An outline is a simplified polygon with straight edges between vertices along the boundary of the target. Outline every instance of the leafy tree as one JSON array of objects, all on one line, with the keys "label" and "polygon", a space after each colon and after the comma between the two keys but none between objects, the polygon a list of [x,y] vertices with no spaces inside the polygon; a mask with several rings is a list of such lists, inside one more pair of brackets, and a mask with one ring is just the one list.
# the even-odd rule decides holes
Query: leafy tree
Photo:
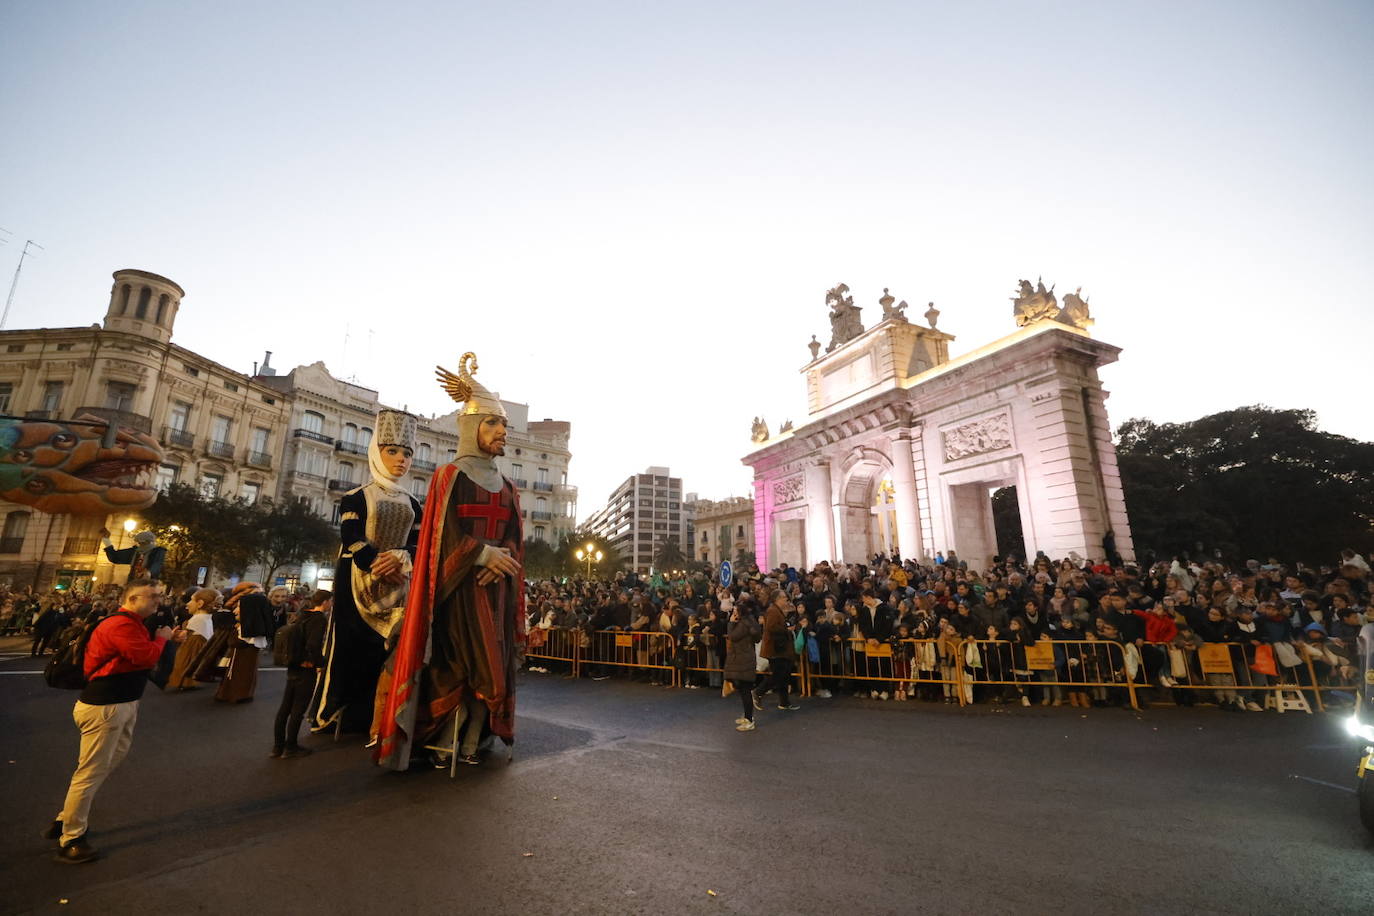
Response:
[{"label": "leafy tree", "polygon": [[323,560],[337,552],[339,545],[337,528],[312,511],[304,500],[289,499],[279,503],[262,502],[249,507],[255,526],[254,551],[252,559],[264,569],[264,584],[271,583],[277,571],[286,566],[299,565],[311,560]]},{"label": "leafy tree", "polygon": [[1145,419],[1131,419],[1119,427],[1119,465],[1137,553],[1145,558],[1152,552],[1162,558],[1189,552],[1219,550],[1232,560],[1275,557],[1317,565],[1331,563],[1345,546],[1363,553],[1374,547],[1374,493],[1367,484],[1374,476],[1374,445],[1318,430],[1311,410],[1278,410],[1259,405],[1236,408],[1181,424],[1158,424]]},{"label": "leafy tree", "polygon": [[524,541],[524,577],[532,579],[545,579],[565,575],[564,566],[558,549],[541,539],[531,538]]},{"label": "leafy tree", "polygon": [[757,561],[755,552],[740,549],[737,553],[733,564],[734,574],[737,576],[744,573],[752,573],[759,572],[757,565]]},{"label": "leafy tree", "polygon": [[253,507],[240,500],[227,500],[220,497],[207,497],[194,487],[175,483],[142,515],[168,552],[163,574],[171,586],[183,587],[191,583],[195,569],[200,566],[233,574],[241,572],[253,561],[255,532]]}]

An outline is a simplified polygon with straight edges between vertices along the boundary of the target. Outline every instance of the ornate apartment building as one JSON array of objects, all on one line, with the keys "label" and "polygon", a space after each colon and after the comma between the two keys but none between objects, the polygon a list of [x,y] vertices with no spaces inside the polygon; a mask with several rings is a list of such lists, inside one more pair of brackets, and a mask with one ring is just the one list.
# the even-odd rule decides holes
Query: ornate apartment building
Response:
[{"label": "ornate apartment building", "polygon": [[740,553],[754,553],[754,501],[747,497],[732,497],[722,500],[696,500],[693,505],[695,512],[693,557],[703,563],[717,565],[723,560],[735,561]]},{"label": "ornate apartment building", "polygon": [[[369,479],[367,448],[379,403],[378,392],[332,376],[320,361],[279,376],[269,365],[271,353],[253,375],[242,374],[170,342],[184,292],[178,284],[156,274],[129,269],[116,271],[103,326],[0,331],[0,415],[63,419],[89,414],[151,434],[161,442],[166,456],[157,474],[160,488],[179,482],[198,486],[205,494],[242,498],[303,498],[321,516],[336,520],[339,496]],[[0,585],[78,587],[112,581],[118,574],[100,551],[99,528],[108,527],[117,546],[128,546],[125,521],[141,527],[137,512],[100,519],[47,514],[0,500]],[[577,490],[568,484],[570,422],[553,420],[529,422],[527,405],[503,401],[510,416],[506,456],[497,461],[519,487],[527,536],[555,542],[575,528]],[[422,501],[437,465],[452,460],[456,446],[456,413],[421,420],[419,442],[411,474],[410,491]],[[292,584],[328,584],[333,568],[328,564],[278,572]]]},{"label": "ornate apartment building", "polygon": [[[152,435],[164,445],[165,459],[157,474],[162,487],[180,481],[199,486],[204,492],[253,500],[277,491],[277,459],[286,429],[288,404],[278,391],[170,341],[184,291],[175,282],[147,271],[117,270],[103,324],[89,327],[0,331],[0,414],[70,420],[87,413]],[[96,518],[50,515],[0,501],[4,532],[0,540],[0,580],[19,586],[108,582],[114,572],[100,550],[98,531],[103,526],[114,532],[118,547],[127,516]]]}]

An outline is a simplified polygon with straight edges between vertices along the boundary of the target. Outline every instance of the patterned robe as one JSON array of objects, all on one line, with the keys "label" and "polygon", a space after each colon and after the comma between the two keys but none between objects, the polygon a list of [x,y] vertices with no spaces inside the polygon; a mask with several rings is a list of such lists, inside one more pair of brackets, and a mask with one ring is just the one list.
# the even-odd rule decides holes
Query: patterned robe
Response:
[{"label": "patterned robe", "polygon": [[450,463],[436,473],[425,507],[408,599],[395,654],[394,680],[385,704],[374,761],[397,771],[407,769],[413,751],[429,740],[442,740],[457,708],[469,695],[480,699],[489,709],[488,729],[510,745],[514,740],[516,654],[526,643],[523,577],[503,577],[484,587],[476,584],[477,558],[485,545],[507,548],[523,567],[523,533],[517,489],[505,478],[499,494],[484,490]]}]

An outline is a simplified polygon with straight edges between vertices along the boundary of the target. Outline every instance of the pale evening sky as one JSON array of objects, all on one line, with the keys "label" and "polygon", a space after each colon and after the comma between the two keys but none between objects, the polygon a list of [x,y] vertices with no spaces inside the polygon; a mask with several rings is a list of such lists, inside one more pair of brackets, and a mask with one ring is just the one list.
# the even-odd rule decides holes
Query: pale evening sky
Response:
[{"label": "pale evening sky", "polygon": [[1366,2],[918,3],[116,3],[10,2],[0,5],[0,216],[0,277],[7,288],[25,238],[46,246],[26,264],[8,327],[83,326],[102,318],[114,268],[133,267],[168,275],[187,290],[174,341],[245,372],[270,348],[281,371],[316,359],[422,414],[451,409],[430,368],[477,350],[483,383],[541,416],[570,420],[581,517],[598,507],[620,479],[651,464],[667,464],[705,498],[747,494],[750,418],[804,420],[803,366],[811,333],[828,339],[824,291],[844,280],[872,325],[883,286],[911,303],[914,321],[933,299],[957,356],[1014,330],[1009,299],[1022,276],[1091,296],[1098,338],[1125,348],[1120,363],[1103,370],[1113,425],[1135,415],[1177,421],[1248,403],[1315,408],[1325,429],[1374,440],[1366,377],[1374,277],[1374,6]]}]

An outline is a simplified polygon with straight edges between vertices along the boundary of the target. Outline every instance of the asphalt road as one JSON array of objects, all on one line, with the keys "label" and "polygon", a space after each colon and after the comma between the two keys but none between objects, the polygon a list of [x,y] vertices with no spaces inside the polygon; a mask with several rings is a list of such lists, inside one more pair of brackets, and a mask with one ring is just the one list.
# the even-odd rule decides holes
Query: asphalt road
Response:
[{"label": "asphalt road", "polygon": [[359,738],[313,739],[314,757],[289,761],[269,760],[270,726],[285,675],[264,670],[256,702],[232,708],[213,704],[208,692],[145,696],[131,754],[95,800],[91,838],[105,857],[89,866],[59,866],[39,834],[59,808],[77,751],[69,693],[46,688],[25,659],[0,661],[0,730],[4,829],[0,833],[0,911],[83,913],[981,913],[1368,913],[1374,910],[1374,844],[1359,825],[1353,793],[1355,752],[1335,715],[1226,714],[1213,710],[970,709],[849,699],[801,701],[801,712],[764,711],[753,734],[733,731],[738,700],[717,693],[526,675],[521,685],[515,763],[489,759],[481,768],[394,774],[370,766]]}]

